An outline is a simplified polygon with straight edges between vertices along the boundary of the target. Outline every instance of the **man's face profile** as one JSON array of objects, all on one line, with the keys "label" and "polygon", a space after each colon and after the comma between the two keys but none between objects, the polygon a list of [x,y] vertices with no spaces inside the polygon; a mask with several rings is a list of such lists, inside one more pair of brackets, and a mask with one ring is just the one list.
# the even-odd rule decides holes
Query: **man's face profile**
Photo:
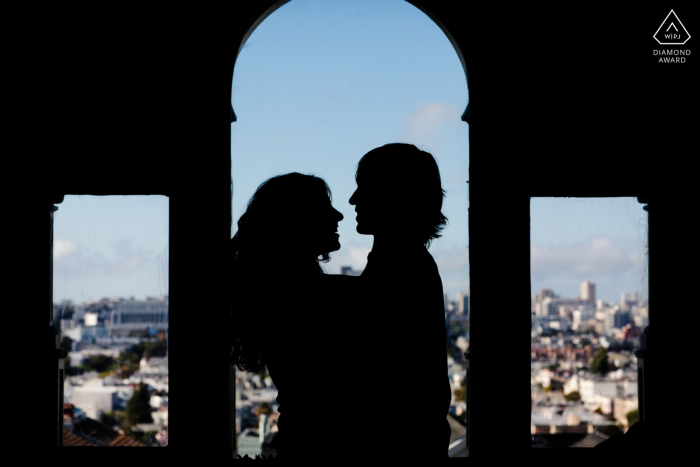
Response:
[{"label": "man's face profile", "polygon": [[357,177],[357,188],[348,202],[355,207],[357,224],[356,231],[361,234],[368,235],[374,235],[381,232],[387,232],[398,227],[399,220],[399,201],[394,199],[398,193],[386,181],[382,182],[382,177],[369,177],[365,175]]},{"label": "man's face profile", "polygon": [[361,177],[357,176],[357,188],[349,200],[350,205],[355,205],[355,210],[357,214],[356,218],[357,224],[356,231],[361,234],[370,235],[374,234],[376,229],[376,205],[380,203],[376,196],[376,191],[367,177]]}]

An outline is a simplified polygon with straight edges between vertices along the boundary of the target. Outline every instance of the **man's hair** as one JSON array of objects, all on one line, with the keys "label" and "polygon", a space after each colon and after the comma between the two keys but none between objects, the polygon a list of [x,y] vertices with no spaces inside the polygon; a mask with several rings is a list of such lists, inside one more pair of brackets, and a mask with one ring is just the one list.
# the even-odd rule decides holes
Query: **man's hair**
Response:
[{"label": "man's hair", "polygon": [[441,211],[445,192],[441,185],[440,173],[434,157],[429,153],[418,148],[414,145],[402,143],[390,143],[372,150],[363,156],[358,163],[355,176],[356,181],[360,178],[382,186],[388,192],[397,192],[407,203],[411,205],[414,218],[413,224],[418,231],[425,246],[429,247],[433,239],[441,237],[441,233],[447,223],[447,219]]}]

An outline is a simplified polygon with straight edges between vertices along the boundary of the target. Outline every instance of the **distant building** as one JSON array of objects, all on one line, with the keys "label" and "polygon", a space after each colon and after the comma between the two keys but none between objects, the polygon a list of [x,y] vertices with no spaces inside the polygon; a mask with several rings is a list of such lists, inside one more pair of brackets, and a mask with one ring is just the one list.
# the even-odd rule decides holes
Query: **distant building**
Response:
[{"label": "distant building", "polygon": [[593,433],[597,427],[602,427],[610,424],[603,415],[598,414],[579,406],[568,406],[563,408],[559,408],[555,406],[546,406],[544,407],[533,407],[531,414],[531,434],[535,434],[539,433],[546,434],[571,433]]},{"label": "distant building", "polygon": [[455,343],[456,347],[462,350],[462,352],[466,352],[467,351],[469,347],[469,343],[465,336],[458,336]]},{"label": "distant building", "polygon": [[618,328],[621,329],[632,321],[630,313],[619,310],[614,313],[614,328]]},{"label": "distant building", "polygon": [[632,293],[621,293],[620,308],[625,311],[629,311],[632,307],[638,305],[639,299],[639,294],[636,292]]},{"label": "distant building", "polygon": [[597,394],[594,397],[594,404],[600,409],[602,413],[608,415],[612,414],[613,410],[613,398]]},{"label": "distant building", "polygon": [[544,297],[543,299],[535,304],[535,316],[540,317],[546,317],[551,315],[555,315],[564,317],[568,316],[568,310],[572,310],[580,307],[581,301],[576,298],[560,298]]},{"label": "distant building", "polygon": [[457,297],[457,314],[467,316],[469,315],[469,292],[458,292]]},{"label": "distant building", "polygon": [[566,319],[561,319],[557,320],[550,320],[549,325],[550,329],[554,329],[558,331],[565,332],[569,331],[569,327]]},{"label": "distant building", "polygon": [[618,386],[616,381],[610,381],[591,379],[580,379],[579,384],[580,389],[579,391],[582,401],[590,406],[596,405],[596,396],[604,396],[612,399],[618,396]]},{"label": "distant building", "polygon": [[611,334],[616,327],[615,324],[615,312],[613,311],[606,311],[604,317],[603,321],[604,325],[604,333],[607,334]]},{"label": "distant building", "polygon": [[554,295],[553,290],[549,289],[541,289],[538,293],[536,297],[536,301],[538,302],[542,302],[545,298],[549,297],[550,298],[554,298]]},{"label": "distant building", "polygon": [[626,426],[628,426],[627,413],[636,409],[638,409],[638,399],[635,397],[627,397],[625,398],[615,398],[613,401],[613,415],[617,421],[621,423]]},{"label": "distant building", "polygon": [[641,328],[645,328],[649,323],[649,319],[645,316],[641,316],[637,315],[638,316],[633,316],[633,321],[635,325]]},{"label": "distant building", "polygon": [[103,412],[110,412],[119,407],[118,388],[114,386],[101,387],[95,386],[89,386],[87,387],[74,387],[71,392],[70,403],[84,411],[87,417],[97,420],[101,420]]},{"label": "distant building", "polygon": [[595,303],[595,284],[584,280],[580,287],[580,297],[582,301],[589,302],[592,304]]},{"label": "distant building", "polygon": [[356,276],[360,276],[362,273],[362,271],[357,271],[352,269],[352,267],[348,266],[341,266],[341,275]]},{"label": "distant building", "polygon": [[155,331],[168,331],[168,297],[161,298],[149,298],[143,301],[139,301],[131,299],[117,302],[111,312],[109,321],[108,336],[127,336],[132,332],[143,332],[147,330]]},{"label": "distant building", "polygon": [[97,326],[98,322],[98,313],[88,312],[84,314],[84,323],[85,327],[96,326]]},{"label": "distant building", "polygon": [[147,377],[164,378],[168,376],[168,358],[167,356],[160,358],[150,358],[148,359],[144,356],[141,360],[139,366],[139,376]]}]

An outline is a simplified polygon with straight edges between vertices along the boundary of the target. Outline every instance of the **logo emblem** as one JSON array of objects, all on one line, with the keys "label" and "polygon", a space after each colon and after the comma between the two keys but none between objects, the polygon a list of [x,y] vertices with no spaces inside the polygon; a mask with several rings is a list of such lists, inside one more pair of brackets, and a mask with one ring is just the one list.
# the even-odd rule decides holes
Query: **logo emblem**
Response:
[{"label": "logo emblem", "polygon": [[682,24],[673,10],[672,9],[654,35],[654,37],[660,45],[680,45],[685,44],[690,37],[690,35]]}]

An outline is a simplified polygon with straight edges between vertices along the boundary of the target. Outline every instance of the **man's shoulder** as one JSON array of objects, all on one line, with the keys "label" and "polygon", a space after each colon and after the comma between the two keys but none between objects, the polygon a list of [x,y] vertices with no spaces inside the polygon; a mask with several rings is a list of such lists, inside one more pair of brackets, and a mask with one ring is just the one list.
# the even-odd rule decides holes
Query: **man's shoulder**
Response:
[{"label": "man's shoulder", "polygon": [[414,274],[429,276],[439,275],[438,267],[436,262],[433,257],[427,249],[422,249],[407,255],[405,259],[408,267],[406,268],[405,273]]}]

